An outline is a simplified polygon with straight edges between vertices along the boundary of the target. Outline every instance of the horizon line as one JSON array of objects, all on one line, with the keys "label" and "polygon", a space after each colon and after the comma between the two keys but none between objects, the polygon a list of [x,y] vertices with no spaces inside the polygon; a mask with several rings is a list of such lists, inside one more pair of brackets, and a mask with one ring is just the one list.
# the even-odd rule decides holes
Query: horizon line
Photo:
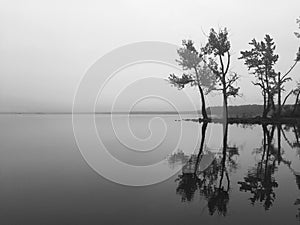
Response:
[{"label": "horizon line", "polygon": [[[9,112],[4,111],[0,112],[0,114],[159,114],[157,113],[169,114],[186,113],[193,114],[197,114],[201,113],[201,109],[195,111],[191,110],[172,111],[162,110],[140,110],[128,112],[120,111],[113,112],[109,111],[85,112],[77,112],[75,113],[71,111],[56,111],[52,112],[46,111],[31,111],[27,112],[21,111],[13,111]],[[229,105],[228,108],[232,107],[251,106],[264,106],[261,104],[245,104],[243,105]],[[222,105],[220,106],[210,106],[206,109],[218,107],[223,107]],[[291,105],[293,104],[286,104],[286,106]]]}]

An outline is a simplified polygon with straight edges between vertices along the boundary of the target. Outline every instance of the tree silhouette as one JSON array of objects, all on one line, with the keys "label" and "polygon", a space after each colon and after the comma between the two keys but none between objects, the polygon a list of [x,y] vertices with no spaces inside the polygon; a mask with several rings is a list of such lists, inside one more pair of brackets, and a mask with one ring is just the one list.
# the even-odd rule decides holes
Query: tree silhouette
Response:
[{"label": "tree silhouette", "polygon": [[[297,86],[293,92],[296,97],[292,113],[292,115],[295,115],[296,109],[299,103],[300,87],[300,83],[298,80],[297,85]],[[300,46],[297,54],[296,59],[297,62],[300,61]],[[299,26],[299,30],[300,28],[300,16],[296,21]],[[296,37],[299,38],[300,38],[300,33],[296,32],[295,33]]]},{"label": "tree silhouette", "polygon": [[[240,191],[250,192],[252,195],[250,199],[252,205],[256,202],[263,202],[264,209],[267,210],[272,206],[276,197],[275,195],[274,188],[278,188],[278,184],[275,179],[273,175],[276,169],[276,161],[280,162],[282,160],[281,153],[281,146],[276,149],[272,143],[275,129],[275,125],[268,129],[267,125],[263,125],[263,143],[261,148],[257,149],[256,154],[261,154],[261,159],[256,166],[249,170],[247,175],[243,181],[237,182],[240,186]],[[281,145],[279,140],[278,145],[279,146]],[[283,162],[288,163],[285,159]]]},{"label": "tree silhouette", "polygon": [[[183,173],[175,180],[179,183],[176,189],[176,193],[180,195],[182,201],[186,201],[188,202],[192,201],[198,189],[200,195],[207,201],[207,205],[210,216],[216,213],[220,215],[226,216],[227,212],[227,204],[228,206],[230,195],[229,197],[230,181],[228,171],[226,167],[237,163],[232,163],[234,154],[235,155],[239,153],[236,147],[227,147],[227,133],[228,126],[224,125],[223,149],[221,155],[216,155],[209,165],[205,169],[201,168],[201,161],[205,158],[203,147],[204,149],[205,134],[207,125],[205,122],[202,126],[202,137],[200,145],[199,154],[192,156],[186,166],[190,167],[195,169],[193,170],[183,168]],[[227,181],[224,186],[224,178],[225,176]]]},{"label": "tree silhouette", "polygon": [[201,141],[199,151],[197,155],[192,155],[182,170],[183,170],[183,174],[178,176],[179,177],[175,180],[178,181],[178,186],[175,192],[180,195],[181,195],[181,199],[183,202],[187,201],[189,202],[193,200],[194,194],[201,184],[201,180],[198,177],[196,173],[197,173],[197,169],[201,160],[204,147],[206,132],[207,127],[208,123],[203,123],[202,126],[201,137]]},{"label": "tree silhouette", "polygon": [[[299,152],[300,142],[299,144],[299,139],[300,129],[299,125],[286,125],[282,131],[284,135],[285,139],[291,148],[296,149],[298,150],[298,155],[300,155]],[[291,163],[288,166],[290,170],[295,177],[296,185],[299,190],[300,190],[300,173],[296,171],[296,170],[292,168]],[[284,133],[284,130],[293,132],[295,136],[295,140],[293,141],[289,141]],[[300,207],[298,207],[298,211],[296,215],[296,217],[300,222]],[[294,205],[300,206],[300,198],[297,198],[294,203]]]},{"label": "tree silhouette", "polygon": [[272,39],[269,35],[265,35],[264,41],[259,42],[254,39],[248,44],[253,47],[249,50],[239,52],[243,55],[238,59],[244,59],[244,63],[248,68],[249,71],[255,76],[256,80],[253,84],[260,87],[262,92],[263,98],[263,102],[264,108],[262,117],[266,118],[272,106],[274,107],[274,95],[276,90],[275,86],[276,80],[275,81],[276,73],[274,67],[279,57],[274,51],[276,47]]},{"label": "tree silhouette", "polygon": [[288,98],[291,94],[295,93],[295,90],[290,91],[286,96],[282,104],[281,101],[282,91],[285,91],[284,84],[292,79],[288,76],[295,67],[300,60],[300,48],[299,48],[294,61],[292,65],[288,71],[282,75],[281,72],[276,72],[273,66],[277,63],[279,56],[275,52],[276,46],[273,40],[269,35],[265,35],[264,41],[258,42],[254,39],[248,44],[252,46],[251,50],[245,51],[241,51],[241,57],[238,59],[243,59],[245,64],[250,72],[255,76],[256,80],[253,84],[260,87],[262,92],[264,109],[262,117],[265,119],[272,108],[275,113],[275,108],[274,97],[277,93],[277,104],[278,108],[276,113],[274,115],[280,116],[282,109],[286,102]]},{"label": "tree silhouette", "polygon": [[223,96],[223,108],[224,106],[223,115],[224,118],[228,118],[228,97],[232,96],[235,97],[238,95],[239,87],[235,87],[235,84],[239,77],[236,73],[230,72],[230,68],[231,56],[230,51],[231,45],[228,39],[228,33],[227,28],[223,28],[225,29],[221,29],[217,32],[213,29],[211,29],[209,35],[207,44],[200,50],[202,51],[201,55],[204,61],[214,74],[216,78],[217,83],[220,88],[216,88],[215,90],[221,91]]},{"label": "tree silhouette", "polygon": [[199,166],[199,165],[203,151],[204,147],[206,132],[207,127],[208,123],[204,122],[202,126],[202,134],[201,132],[202,136],[200,146],[199,153],[198,153],[196,162],[195,167],[194,173],[196,174],[197,170],[197,169]]},{"label": "tree silhouette", "polygon": [[204,95],[212,91],[215,87],[216,81],[214,75],[207,65],[203,63],[203,61],[198,52],[194,46],[194,43],[190,40],[183,40],[182,44],[182,48],[178,49],[179,60],[176,60],[185,72],[181,76],[177,76],[174,74],[170,74],[168,78],[169,82],[173,85],[179,89],[184,88],[188,83],[192,86],[197,86],[200,94],[201,100],[202,108],[201,112],[204,119],[208,119],[206,108],[205,97]]},{"label": "tree silhouette", "polygon": [[[300,128],[299,124],[295,125],[285,125],[284,129],[281,130],[284,138],[287,144],[293,149],[295,148],[299,150],[300,146],[300,140],[299,142],[300,132]],[[294,134],[294,138],[295,137],[293,141],[290,141],[287,137],[285,133],[285,129],[287,131],[291,131],[291,129]],[[300,157],[300,152],[298,152],[298,153]]]},{"label": "tree silhouette", "polygon": [[193,200],[195,192],[198,190],[200,180],[199,179],[195,174],[191,173],[192,174],[185,174],[179,175],[179,177],[175,180],[178,181],[179,181],[175,192],[181,196],[181,201],[184,202],[190,202]]}]

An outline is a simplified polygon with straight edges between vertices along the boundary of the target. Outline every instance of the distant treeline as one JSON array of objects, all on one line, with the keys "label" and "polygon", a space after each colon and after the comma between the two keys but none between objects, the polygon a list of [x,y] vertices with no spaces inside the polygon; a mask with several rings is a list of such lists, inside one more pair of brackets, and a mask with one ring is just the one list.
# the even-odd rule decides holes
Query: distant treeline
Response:
[{"label": "distant treeline", "polygon": [[[261,116],[262,113],[264,109],[264,105],[251,104],[249,105],[229,106],[228,109],[228,116],[231,118],[251,118]],[[206,110],[213,116],[221,117],[223,112],[223,107],[221,106],[217,106],[213,107],[210,107]],[[290,115],[293,108],[293,105],[287,105],[283,108],[282,113],[282,114],[287,117]],[[298,109],[295,114],[295,116],[299,116],[300,115],[300,111]]]},{"label": "distant treeline", "polygon": [[[263,110],[263,105],[258,105],[254,104],[256,105],[248,105],[230,106],[228,108],[228,116],[231,118],[246,118],[259,116],[262,114]],[[223,107],[221,106],[217,106],[213,107],[209,107],[208,110],[209,114],[211,114],[218,117],[221,117],[223,112]]]}]

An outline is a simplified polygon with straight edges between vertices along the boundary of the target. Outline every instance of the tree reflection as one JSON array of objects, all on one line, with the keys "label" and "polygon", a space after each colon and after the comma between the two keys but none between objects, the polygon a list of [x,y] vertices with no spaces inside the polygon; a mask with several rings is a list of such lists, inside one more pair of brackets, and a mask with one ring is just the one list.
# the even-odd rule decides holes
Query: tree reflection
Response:
[{"label": "tree reflection", "polygon": [[189,158],[189,156],[185,154],[182,150],[179,150],[179,151],[175,153],[170,155],[167,160],[168,160],[168,164],[169,164],[171,168],[175,168],[175,166],[179,164],[179,165],[183,165],[188,162]]},{"label": "tree reflection", "polygon": [[[282,129],[282,133],[284,138],[286,142],[292,149],[296,149],[297,151],[298,156],[300,157],[300,143],[299,139],[300,135],[300,125],[298,124],[296,125],[285,125],[284,129]],[[289,140],[285,133],[285,131],[292,131],[294,135],[294,136],[293,140]]]},{"label": "tree reflection", "polygon": [[[296,179],[296,183],[299,190],[300,190],[300,174],[297,174],[294,170],[293,172],[294,174]],[[298,207],[298,211],[296,215],[296,217],[300,222],[300,207]],[[294,205],[295,205],[299,206],[300,204],[300,198],[297,198],[294,203]]]},{"label": "tree reflection", "polygon": [[[278,161],[278,165],[282,162],[287,166],[295,177],[296,184],[298,189],[300,190],[300,173],[294,170],[291,165],[291,161],[289,161],[283,158],[282,155],[283,154],[281,150],[281,136],[284,139],[291,149],[295,149],[299,150],[297,152],[300,157],[300,150],[299,152],[300,145],[299,140],[300,128],[298,124],[296,125],[285,125],[283,130],[282,125],[277,125],[277,154],[276,153],[276,148],[271,144],[270,146],[271,150],[275,150],[275,151],[271,151],[270,155],[272,156],[273,154],[273,162],[274,166],[275,164],[276,159]],[[289,139],[288,137],[285,132],[285,131],[289,131],[293,133],[294,137],[295,138]],[[293,204],[299,206],[300,204],[300,198],[297,198]],[[300,222],[300,208],[298,208],[298,212],[297,212],[296,216]],[[276,168],[273,168],[273,172],[272,170],[269,171],[273,174]],[[276,155],[278,156],[276,158],[275,155]],[[275,197],[275,193],[273,196]]]},{"label": "tree reflection", "polygon": [[[221,153],[212,153],[205,144],[205,137],[207,124],[202,123],[202,136],[198,153],[188,157],[181,153],[187,161],[180,174],[176,180],[177,184],[176,193],[181,196],[181,201],[188,202],[192,201],[196,196],[200,196],[205,201],[208,212],[211,215],[217,214],[226,216],[228,211],[228,206],[230,198],[230,190],[231,186],[229,174],[238,168],[236,157],[239,153],[238,148],[234,146],[230,147],[227,142],[228,138],[228,125],[223,123],[224,135]],[[250,205],[260,203],[265,210],[269,210],[274,204],[276,199],[276,190],[279,186],[275,174],[279,165],[287,166],[291,171],[295,177],[296,185],[300,191],[300,173],[294,170],[291,165],[291,161],[285,159],[284,150],[281,146],[284,139],[292,149],[300,149],[299,141],[300,133],[300,126],[296,125],[284,126],[278,124],[274,125],[261,125],[263,134],[260,148],[254,149],[254,153],[257,159],[256,163],[248,170],[243,180],[237,182],[239,186],[239,191],[250,193]],[[300,206],[300,199],[298,197],[293,205]],[[293,135],[285,134],[286,131],[292,131]],[[297,217],[300,221],[300,208]]]},{"label": "tree reflection", "polygon": [[227,207],[229,200],[230,180],[228,172],[228,167],[231,169],[235,169],[237,164],[232,157],[238,154],[238,149],[235,147],[228,147],[227,143],[228,133],[228,124],[223,124],[224,135],[223,142],[222,153],[220,154],[204,153],[204,147],[207,124],[203,122],[202,127],[202,137],[198,154],[191,156],[187,164],[182,168],[182,174],[175,180],[179,183],[175,192],[181,196],[182,201],[192,201],[195,195],[196,191],[207,201],[208,210],[210,215],[217,213],[224,216],[227,214]]},{"label": "tree reflection", "polygon": [[[299,140],[300,128],[299,124],[295,125],[286,125],[282,130],[283,136],[286,142],[292,149],[296,149],[297,151],[298,156],[300,156],[300,145]],[[296,184],[298,189],[300,190],[300,173],[296,171],[292,168],[291,163],[288,165],[290,170],[293,174],[295,177]],[[297,198],[294,203],[294,205],[298,206],[298,211],[296,215],[296,217],[300,222],[300,206],[299,208],[300,202],[300,198]],[[292,141],[288,139],[285,133],[285,131],[292,131],[294,135],[294,137]]]},{"label": "tree reflection", "polygon": [[[274,189],[278,187],[278,183],[275,179],[274,174],[277,169],[277,166],[282,162],[289,166],[291,162],[286,160],[282,158],[281,141],[281,125],[273,126],[262,125],[263,132],[263,136],[262,147],[256,149],[256,154],[261,155],[261,159],[256,165],[256,166],[250,169],[246,177],[244,177],[244,181],[237,182],[240,186],[240,191],[250,192],[252,195],[250,198],[251,204],[255,204],[257,202],[263,203],[264,209],[267,210],[272,206],[276,198],[275,194]],[[277,149],[273,143],[273,139],[276,126],[277,128]]]}]

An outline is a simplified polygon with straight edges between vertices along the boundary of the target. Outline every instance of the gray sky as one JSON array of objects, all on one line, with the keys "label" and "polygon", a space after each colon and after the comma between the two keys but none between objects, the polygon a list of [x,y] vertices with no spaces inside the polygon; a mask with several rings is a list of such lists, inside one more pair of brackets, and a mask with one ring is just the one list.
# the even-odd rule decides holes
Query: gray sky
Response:
[{"label": "gray sky", "polygon": [[[81,78],[90,66],[103,55],[120,46],[134,42],[147,40],[162,41],[180,45],[182,39],[193,39],[198,46],[205,43],[205,36],[203,32],[208,32],[211,27],[229,27],[232,46],[232,70],[243,76],[239,82],[243,96],[229,102],[233,104],[247,104],[262,103],[259,91],[250,83],[251,79],[242,61],[237,60],[240,50],[248,49],[248,42],[254,37],[259,40],[267,33],[273,37],[277,45],[277,51],[280,56],[277,68],[283,72],[287,70],[291,64],[300,42],[293,34],[298,28],[295,22],[300,15],[300,0],[294,0],[285,1],[257,0],[246,1],[240,0],[215,0],[207,1],[197,0],[173,1],[151,0],[131,0],[123,1],[117,0],[103,1],[53,0],[49,1],[33,0],[22,1],[10,0],[1,0],[0,5],[0,74],[1,78],[0,87],[0,111],[71,111],[73,98],[77,86]],[[152,69],[143,70],[138,65],[120,72],[128,75],[137,76],[137,74],[162,76],[171,69],[153,65]],[[114,95],[109,89],[116,90],[121,88],[123,82],[117,81],[112,82],[103,98],[103,110],[108,110]],[[176,98],[183,109],[187,109],[181,93],[165,83],[161,83],[168,95]],[[138,109],[162,109],[164,104],[159,104],[153,100],[141,105]],[[210,105],[217,105],[221,103],[221,96],[214,95],[209,97]],[[300,64],[291,75],[295,80],[299,80]],[[198,93],[191,88],[190,93],[198,105]],[[122,101],[116,109],[122,110],[122,104],[127,104],[125,92]],[[293,85],[292,81],[286,88],[290,89]],[[128,93],[129,97],[135,93]]]}]

